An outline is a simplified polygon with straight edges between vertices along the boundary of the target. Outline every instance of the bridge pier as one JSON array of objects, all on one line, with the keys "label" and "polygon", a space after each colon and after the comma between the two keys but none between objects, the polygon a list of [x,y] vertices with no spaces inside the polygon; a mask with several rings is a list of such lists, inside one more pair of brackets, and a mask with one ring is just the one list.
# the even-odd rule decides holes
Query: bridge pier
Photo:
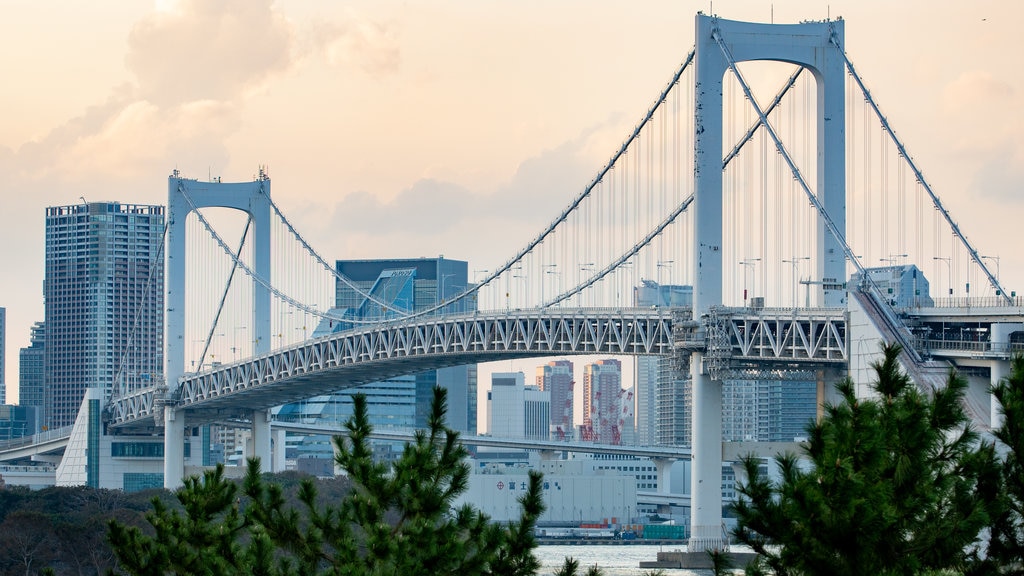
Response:
[{"label": "bridge pier", "polygon": [[726,545],[722,533],[722,493],[721,489],[722,471],[722,392],[721,383],[713,380],[703,369],[703,354],[695,353],[692,363],[693,389],[693,439],[691,469],[691,534],[688,547],[690,552],[703,552],[709,549],[724,549]]},{"label": "bridge pier", "polygon": [[269,410],[254,410],[252,416],[252,421],[253,457],[259,458],[263,471],[268,472],[277,471],[273,469],[273,463],[271,455],[271,438],[270,415]]},{"label": "bridge pier", "polygon": [[[1010,335],[1014,332],[1024,330],[1024,323],[992,323],[990,327],[991,348],[993,352],[1004,353],[1010,358]],[[1000,360],[991,361],[990,376],[990,383],[994,386],[1010,375],[1011,367],[1010,360]],[[994,395],[990,395],[990,424],[993,429],[1003,425],[1003,416],[1001,408]]]},{"label": "bridge pier", "polygon": [[164,411],[164,488],[171,490],[179,488],[183,485],[184,469],[185,418],[183,413],[179,413],[173,406],[165,406]]},{"label": "bridge pier", "polygon": [[652,458],[656,470],[658,486],[657,490],[659,494],[666,494],[670,493],[671,487],[671,469],[675,461],[667,458]]},{"label": "bridge pier", "polygon": [[286,468],[286,431],[282,430],[274,430],[272,433],[272,472],[283,472]]}]

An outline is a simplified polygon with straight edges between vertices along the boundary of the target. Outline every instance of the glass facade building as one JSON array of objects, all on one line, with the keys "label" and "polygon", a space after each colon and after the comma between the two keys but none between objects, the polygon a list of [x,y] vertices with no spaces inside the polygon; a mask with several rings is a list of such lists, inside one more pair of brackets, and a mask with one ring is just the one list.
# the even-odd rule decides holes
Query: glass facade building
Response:
[{"label": "glass facade building", "polygon": [[[680,362],[678,358],[641,356],[637,358],[635,379],[636,385],[636,439],[639,445],[649,445],[653,444],[675,446],[689,445],[690,416],[689,405],[688,364]],[[635,305],[641,307],[690,307],[693,301],[693,287],[688,285],[663,285],[651,280],[643,280],[640,286],[635,287],[633,299]]]},{"label": "glass facade building", "polygon": [[[358,290],[340,280],[336,281],[335,306],[331,314],[340,320],[323,320],[314,332],[315,337],[352,328],[357,320],[375,320],[398,317],[402,314],[431,308],[466,290],[468,283],[468,262],[439,258],[374,260],[336,260],[336,270],[348,279]],[[476,432],[477,410],[477,374],[475,365],[447,368],[393,378],[287,405],[278,409],[276,416],[280,420],[315,423],[341,423],[352,414],[352,393],[363,393],[367,398],[371,425],[378,427],[426,428],[435,385],[448,390],[448,425],[454,429],[471,434]],[[476,300],[466,299],[443,308],[445,313],[456,313],[476,309]]]},{"label": "glass facade building", "polygon": [[44,371],[45,322],[36,322],[31,330],[29,347],[21,348],[19,352],[19,406],[34,407],[42,411],[43,405]]},{"label": "glass facade building", "polygon": [[44,282],[46,344],[44,353],[43,424],[51,428],[73,425],[87,388],[100,388],[109,397],[116,377],[124,378],[129,386],[147,386],[162,373],[164,317],[164,264],[161,246],[165,221],[165,210],[163,206],[122,204],[115,202],[95,202],[86,204],[52,207],[46,209],[45,275]]}]

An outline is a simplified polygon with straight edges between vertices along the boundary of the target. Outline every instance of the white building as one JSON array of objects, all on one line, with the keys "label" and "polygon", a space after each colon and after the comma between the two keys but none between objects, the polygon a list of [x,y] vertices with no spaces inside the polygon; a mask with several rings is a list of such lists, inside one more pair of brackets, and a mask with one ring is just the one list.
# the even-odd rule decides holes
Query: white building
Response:
[{"label": "white building", "polygon": [[492,436],[511,438],[548,439],[551,405],[550,392],[540,390],[535,386],[526,386],[524,373],[492,373],[492,386],[487,398],[488,406],[488,431]]},{"label": "white building", "polygon": [[[545,508],[539,522],[592,523],[619,524],[627,522],[637,511],[636,481],[632,475],[623,474],[611,469],[599,469],[594,460],[541,460],[532,467],[543,473],[543,493]],[[469,489],[457,499],[457,507],[467,502],[499,522],[518,519],[521,508],[518,500],[528,489],[530,465],[515,466],[489,465],[475,468],[470,477]]]}]

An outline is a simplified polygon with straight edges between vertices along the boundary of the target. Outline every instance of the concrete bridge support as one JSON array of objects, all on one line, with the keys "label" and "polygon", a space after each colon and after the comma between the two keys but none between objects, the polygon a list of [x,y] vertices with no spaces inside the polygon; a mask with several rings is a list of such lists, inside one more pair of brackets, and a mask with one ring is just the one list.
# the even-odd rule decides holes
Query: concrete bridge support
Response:
[{"label": "concrete bridge support", "polygon": [[184,473],[184,450],[185,428],[185,415],[178,412],[173,406],[166,406],[164,410],[164,487],[171,489],[177,488],[183,485]]},{"label": "concrete bridge support", "polygon": [[252,428],[253,450],[252,456],[259,459],[263,471],[268,472],[274,471],[271,453],[271,439],[270,414],[268,410],[255,410],[252,415]]},{"label": "concrete bridge support", "polygon": [[[270,179],[261,171],[259,178],[253,182],[237,183],[205,182],[182,178],[176,172],[169,178],[168,195],[166,286],[166,335],[165,378],[169,388],[167,397],[174,398],[180,386],[180,378],[185,374],[186,262],[186,222],[189,214],[195,210],[210,207],[229,208],[247,213],[252,222],[253,269],[257,275],[269,280],[271,271],[270,248]],[[165,452],[164,487],[172,490],[181,486],[184,474],[183,457],[176,456],[183,450],[185,420],[185,413],[168,406],[165,413]],[[252,321],[253,353],[259,355],[269,351],[271,327],[270,316],[270,291],[259,283],[253,282],[253,317]],[[266,433],[265,467],[270,465],[269,427]]]},{"label": "concrete bridge support", "polygon": [[675,461],[664,458],[654,458],[653,460],[656,470],[658,489],[658,494],[666,494],[670,493],[671,475],[671,469]]},{"label": "concrete bridge support", "polygon": [[[694,319],[700,318],[723,304],[723,208],[722,175],[724,77],[732,61],[779,61],[805,66],[817,80],[817,182],[812,186],[823,208],[839,231],[846,230],[845,153],[845,59],[832,42],[833,37],[843,45],[843,21],[809,22],[792,25],[758,24],[730,21],[699,14],[696,18],[694,225],[693,260],[695,264]],[[693,414],[693,458],[691,482],[691,551],[701,552],[708,548],[721,549],[728,545],[723,538],[721,508],[721,383],[700,354],[694,356],[691,371],[694,389]],[[845,305],[845,253],[841,243],[827,232],[822,218],[818,229],[815,249],[816,276],[823,281],[822,305],[832,307]]]},{"label": "concrete bridge support", "polygon": [[283,472],[286,468],[286,432],[283,430],[274,430],[272,433],[272,463],[271,472]]},{"label": "concrete bridge support", "polygon": [[[992,323],[990,330],[991,348],[994,353],[1010,355],[1010,337],[1013,332],[1024,331],[1024,323]],[[993,360],[990,370],[990,384],[994,386],[1010,375],[1011,365],[1010,360]],[[993,394],[990,399],[991,428],[997,428],[1003,424],[1003,416],[1001,407]]]}]

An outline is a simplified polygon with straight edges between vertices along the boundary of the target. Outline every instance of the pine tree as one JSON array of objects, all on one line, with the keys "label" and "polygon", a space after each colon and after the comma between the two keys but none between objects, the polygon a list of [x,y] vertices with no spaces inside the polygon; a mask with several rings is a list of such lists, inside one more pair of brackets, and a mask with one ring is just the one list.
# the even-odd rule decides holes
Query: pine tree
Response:
[{"label": "pine tree", "polygon": [[858,399],[849,378],[837,385],[842,402],[826,406],[824,419],[809,428],[809,439],[804,450],[809,467],[792,453],[776,457],[782,478],[775,483],[760,471],[760,461],[752,456],[742,462],[748,480],[738,488],[742,497],[735,506],[738,519],[737,540],[751,546],[775,575],[809,575],[918,574],[947,569],[964,571],[970,566],[970,549],[989,520],[990,500],[978,489],[997,468],[990,445],[979,442],[960,403],[967,383],[951,371],[945,388],[923,395],[898,366],[899,345],[882,346],[883,359],[873,365],[878,380],[874,384],[876,399]]},{"label": "pine tree", "polygon": [[1002,423],[993,433],[1001,443],[1001,452],[1005,452],[999,477],[987,483],[987,493],[998,495],[998,507],[993,511],[987,557],[992,567],[1000,567],[1004,573],[1024,573],[1024,459],[1024,387],[1024,357],[1017,355],[1012,359],[1010,376],[992,388],[992,392],[1001,405]]},{"label": "pine tree", "polygon": [[458,433],[445,426],[445,391],[439,388],[435,390],[428,430],[418,432],[392,467],[373,460],[369,439],[372,429],[368,420],[366,398],[354,395],[354,416],[346,423],[347,437],[335,437],[336,461],[354,483],[351,492],[336,504],[319,505],[313,481],[304,481],[299,489],[300,509],[287,507],[281,486],[264,481],[258,460],[250,460],[242,491],[245,497],[240,510],[234,484],[224,479],[220,468],[205,474],[202,480],[191,477],[177,495],[184,508],[184,514],[158,507],[148,517],[157,535],[152,537],[112,521],[109,536],[127,574],[251,574],[311,576],[315,574],[378,575],[437,574],[516,576],[533,575],[540,566],[533,554],[535,524],[543,510],[541,474],[531,471],[528,489],[520,501],[522,509],[520,520],[503,527],[469,505],[454,508],[454,500],[467,489],[470,471],[465,448],[458,442]]}]

